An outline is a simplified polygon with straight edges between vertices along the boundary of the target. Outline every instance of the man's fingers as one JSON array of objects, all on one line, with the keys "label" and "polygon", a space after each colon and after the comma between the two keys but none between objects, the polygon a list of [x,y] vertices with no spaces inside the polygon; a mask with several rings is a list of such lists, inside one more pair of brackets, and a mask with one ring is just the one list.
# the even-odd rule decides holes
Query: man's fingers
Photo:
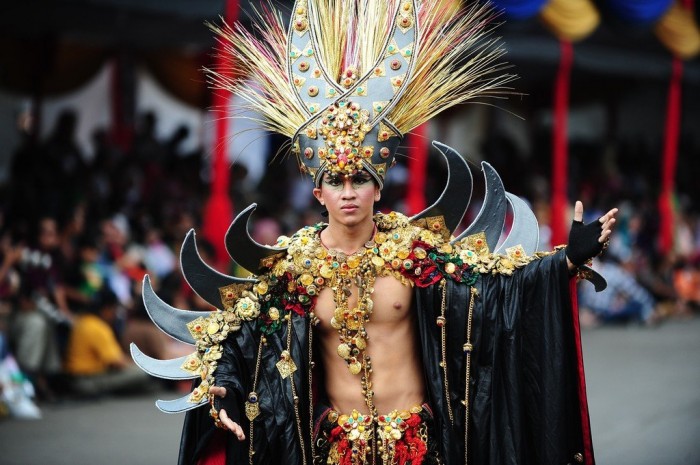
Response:
[{"label": "man's fingers", "polygon": [[242,428],[238,424],[234,422],[233,425],[234,425],[234,429],[232,431],[238,440],[241,441],[245,440],[245,435],[243,432]]},{"label": "man's fingers", "polygon": [[613,208],[604,215],[598,219],[602,223],[604,223],[610,220],[610,219],[614,219],[616,214],[617,214],[618,210],[617,208]]},{"label": "man's fingers", "polygon": [[219,410],[219,418],[223,425],[237,437],[237,439],[241,441],[245,439],[245,435],[240,425],[230,419],[228,415],[224,409]]},{"label": "man's fingers", "polygon": [[613,218],[611,218],[606,221],[606,223],[605,221],[601,227],[602,230],[606,230],[610,229],[611,230],[616,222],[617,221]]},{"label": "man's fingers", "polygon": [[218,397],[224,398],[226,395],[226,389],[223,387],[217,386],[213,386],[209,388],[209,392],[214,395]]},{"label": "man's fingers", "polygon": [[574,211],[574,221],[582,222],[583,218],[583,205],[581,201],[576,201]]}]

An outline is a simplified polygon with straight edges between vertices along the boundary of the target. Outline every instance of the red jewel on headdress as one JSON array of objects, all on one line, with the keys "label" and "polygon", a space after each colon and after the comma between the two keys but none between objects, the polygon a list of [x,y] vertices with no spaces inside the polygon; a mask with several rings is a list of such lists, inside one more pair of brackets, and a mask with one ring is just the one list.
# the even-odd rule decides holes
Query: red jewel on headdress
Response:
[{"label": "red jewel on headdress", "polygon": [[385,159],[389,157],[390,153],[390,152],[389,148],[385,147],[382,147],[380,150],[380,156]]},{"label": "red jewel on headdress", "polygon": [[401,62],[398,60],[396,59],[391,61],[390,66],[392,70],[397,70],[401,68]]},{"label": "red jewel on headdress", "polygon": [[309,159],[313,158],[314,153],[312,148],[311,147],[308,147],[304,150],[304,154],[307,159]]}]

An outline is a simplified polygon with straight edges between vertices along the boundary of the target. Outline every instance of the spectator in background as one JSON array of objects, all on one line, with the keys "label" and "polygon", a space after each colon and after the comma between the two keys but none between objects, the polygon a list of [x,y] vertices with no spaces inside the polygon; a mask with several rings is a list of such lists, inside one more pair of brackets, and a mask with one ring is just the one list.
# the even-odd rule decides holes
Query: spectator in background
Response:
[{"label": "spectator in background", "polygon": [[31,281],[23,279],[18,292],[12,321],[9,332],[11,349],[15,356],[19,366],[36,388],[39,400],[51,402],[55,400],[53,385],[56,377],[61,371],[61,360],[55,325],[51,315],[43,309],[37,297]]},{"label": "spectator in background", "polygon": [[114,292],[102,291],[91,309],[77,317],[69,342],[65,363],[65,370],[70,379],[70,384],[74,392],[88,396],[97,396],[112,393],[147,391],[152,382],[149,376],[135,366],[123,351],[113,331],[112,327],[116,319],[119,302]]},{"label": "spectator in background", "polygon": [[650,293],[636,281],[635,276],[626,269],[610,254],[604,254],[594,260],[593,269],[606,278],[607,288],[601,292],[595,292],[593,286],[587,283],[580,284],[579,303],[580,307],[591,312],[594,317],[594,321],[585,323],[590,326],[600,322],[627,322],[634,321],[649,325],[657,324],[658,318],[655,307],[656,302]]},{"label": "spectator in background", "polygon": [[[46,175],[50,177],[55,190],[49,189],[46,193],[46,201],[52,204],[53,214],[64,215],[75,205],[85,193],[86,183],[87,165],[75,138],[78,120],[77,113],[71,109],[66,109],[61,112],[51,134],[45,144],[44,150],[48,166],[44,167]],[[62,195],[55,195],[59,191]]]},{"label": "spectator in background", "polygon": [[688,258],[680,260],[677,264],[676,268],[673,272],[673,284],[678,296],[677,307],[678,315],[685,316],[689,316],[700,308],[700,251]]},{"label": "spectator in background", "polygon": [[57,221],[46,216],[39,221],[36,239],[31,247],[22,247],[16,266],[19,273],[20,287],[15,303],[10,334],[11,344],[21,369],[27,374],[37,389],[37,395],[40,400],[53,401],[55,396],[52,386],[56,376],[60,372],[61,355],[65,346],[73,315],[66,298],[63,262],[60,246],[60,239]]}]

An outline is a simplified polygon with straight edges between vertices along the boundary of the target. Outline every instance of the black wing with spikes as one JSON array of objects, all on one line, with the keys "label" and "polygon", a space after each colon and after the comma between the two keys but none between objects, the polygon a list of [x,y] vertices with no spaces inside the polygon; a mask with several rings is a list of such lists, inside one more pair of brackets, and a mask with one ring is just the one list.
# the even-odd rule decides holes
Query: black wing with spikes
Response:
[{"label": "black wing with spikes", "polygon": [[482,206],[479,213],[473,222],[460,234],[455,238],[454,242],[473,234],[484,232],[486,236],[486,241],[490,250],[495,250],[501,235],[505,221],[505,216],[507,212],[507,200],[504,187],[500,177],[494,168],[486,162],[482,162],[482,169],[485,179],[485,194]]},{"label": "black wing with spikes", "polygon": [[453,233],[460,223],[467,209],[471,199],[473,182],[471,172],[464,158],[455,149],[434,140],[432,145],[437,148],[444,157],[448,168],[448,175],[446,185],[442,193],[435,203],[422,212],[409,219],[412,221],[420,219],[438,216],[442,216],[449,231]]},{"label": "black wing with spikes", "polygon": [[182,413],[208,404],[208,397],[206,396],[197,403],[190,402],[190,393],[184,396],[173,400],[158,400],[155,404],[158,409],[165,413]]},{"label": "black wing with spikes", "polygon": [[145,276],[143,284],[143,299],[147,312],[155,325],[165,333],[177,340],[194,346],[195,341],[188,329],[186,324],[201,316],[207,316],[207,312],[183,310],[172,307],[160,299],[153,290],[149,276]]},{"label": "black wing with spikes", "polygon": [[219,309],[222,304],[219,289],[232,284],[254,283],[258,281],[254,279],[246,279],[229,276],[221,273],[212,268],[203,261],[197,249],[194,230],[190,230],[186,236],[181,249],[180,258],[181,267],[184,277],[191,288],[201,297],[211,305]]},{"label": "black wing with spikes", "polygon": [[506,196],[510,205],[513,215],[511,230],[506,238],[503,242],[495,251],[495,253],[502,253],[507,249],[514,246],[521,245],[527,255],[531,255],[537,251],[539,239],[539,227],[536,217],[525,201],[506,191]]},{"label": "black wing with spikes", "polygon": [[168,360],[159,360],[145,355],[134,343],[130,343],[130,352],[133,360],[142,370],[151,375],[159,378],[173,380],[180,380],[193,379],[199,377],[199,374],[190,372],[181,368],[190,355]]},{"label": "black wing with spikes", "polygon": [[226,248],[231,258],[240,265],[253,273],[258,273],[265,259],[284,252],[286,248],[277,248],[263,245],[256,242],[250,235],[248,227],[252,214],[258,205],[252,204],[238,214],[231,224],[226,234],[225,240]]}]

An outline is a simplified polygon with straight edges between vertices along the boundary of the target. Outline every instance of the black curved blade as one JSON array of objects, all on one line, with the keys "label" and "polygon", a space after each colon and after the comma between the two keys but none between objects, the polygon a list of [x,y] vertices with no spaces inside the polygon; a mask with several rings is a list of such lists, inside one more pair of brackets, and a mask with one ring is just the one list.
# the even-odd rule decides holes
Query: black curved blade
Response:
[{"label": "black curved blade", "polygon": [[182,366],[189,356],[188,355],[174,359],[164,360],[155,359],[146,355],[132,342],[130,345],[130,352],[133,360],[142,370],[150,375],[163,379],[174,380],[182,380],[198,378],[200,373],[194,373],[181,369]]},{"label": "black curved blade", "polygon": [[260,244],[253,240],[249,233],[248,224],[257,204],[252,204],[238,214],[231,224],[226,234],[225,241],[226,248],[231,258],[240,265],[253,273],[257,274],[262,266],[262,261],[267,258],[285,252],[286,248],[276,248]]},{"label": "black curved blade", "polygon": [[172,307],[163,301],[157,296],[152,287],[149,276],[144,276],[143,287],[143,299],[147,312],[155,325],[165,333],[177,340],[189,344],[194,345],[195,342],[186,325],[197,318],[209,316],[207,312],[183,310]]},{"label": "black curved blade", "polygon": [[600,292],[607,288],[607,282],[604,277],[597,272],[591,268],[587,266],[582,266],[581,268],[586,280],[587,280],[593,284],[596,292]]},{"label": "black curved blade", "polygon": [[448,175],[446,185],[442,193],[435,203],[422,212],[412,217],[411,221],[438,216],[443,216],[446,226],[451,234],[458,227],[468,207],[472,194],[473,180],[471,172],[464,158],[454,149],[437,141],[432,141],[433,146],[439,150],[444,157],[448,168]]},{"label": "black curved blade", "polygon": [[502,253],[508,248],[519,245],[522,246],[527,255],[533,255],[537,250],[539,239],[539,228],[536,216],[525,201],[513,194],[506,192],[507,199],[511,206],[513,217],[512,226],[508,235],[501,245],[495,251],[495,253]]},{"label": "black curved blade", "polygon": [[186,280],[189,285],[197,294],[214,307],[221,308],[222,304],[219,288],[234,284],[253,283],[258,282],[254,279],[246,279],[225,275],[212,268],[203,261],[197,249],[194,230],[190,230],[186,236],[181,249],[180,256],[181,269]]},{"label": "black curved blade", "polygon": [[486,162],[482,162],[482,169],[485,179],[485,195],[483,203],[479,213],[476,218],[453,242],[455,242],[465,237],[482,232],[486,234],[486,239],[489,250],[493,251],[497,246],[505,221],[505,217],[507,210],[507,200],[504,187],[501,178],[493,167]]}]

